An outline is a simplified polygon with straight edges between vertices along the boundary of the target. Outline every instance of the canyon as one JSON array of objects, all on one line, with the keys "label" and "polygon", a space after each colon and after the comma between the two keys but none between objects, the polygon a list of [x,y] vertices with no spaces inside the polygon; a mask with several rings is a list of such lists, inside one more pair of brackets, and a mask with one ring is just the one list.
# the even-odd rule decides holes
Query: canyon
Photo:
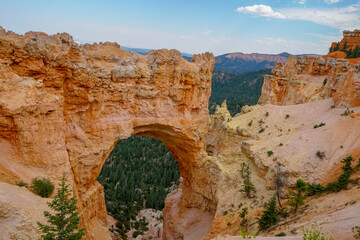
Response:
[{"label": "canyon", "polygon": [[[156,50],[143,55],[121,50],[118,44],[109,42],[79,45],[66,33],[51,35],[33,31],[22,35],[0,29],[0,182],[0,226],[5,226],[0,235],[0,239],[34,239],[40,236],[35,222],[42,220],[41,213],[47,209],[45,200],[14,184],[19,181],[30,183],[33,177],[48,177],[55,183],[65,174],[78,200],[82,226],[86,227],[86,239],[111,239],[108,229],[103,187],[96,181],[105,160],[117,142],[132,135],[153,137],[163,141],[178,162],[182,179],[180,188],[169,194],[165,202],[162,240],[228,239],[239,238],[225,235],[237,235],[242,219],[239,214],[244,207],[248,207],[249,232],[257,232],[257,220],[263,209],[263,204],[277,191],[276,179],[280,177],[284,185],[279,194],[284,202],[297,179],[301,178],[307,182],[325,184],[336,179],[341,173],[341,160],[351,154],[357,160],[360,156],[360,63],[351,63],[344,59],[290,56],[285,63],[278,63],[265,79],[258,105],[243,107],[241,112],[232,118],[225,102],[217,108],[214,115],[208,116],[208,102],[211,92],[211,78],[215,60],[211,53],[195,55],[190,62],[186,61],[177,50]],[[351,238],[351,226],[360,225],[359,209],[360,193],[357,186],[351,186],[348,190],[308,200],[311,204],[300,214],[298,219],[277,227],[270,233],[264,232],[265,237],[284,231],[289,236],[299,237],[301,227],[309,227],[315,219],[329,235]],[[252,180],[257,191],[255,198],[248,198],[239,190],[242,183],[240,172],[242,163],[249,164]],[[317,150],[325,153],[323,159],[316,156]],[[348,116],[341,115],[348,108],[353,112]],[[322,121],[326,126],[313,128]]]}]

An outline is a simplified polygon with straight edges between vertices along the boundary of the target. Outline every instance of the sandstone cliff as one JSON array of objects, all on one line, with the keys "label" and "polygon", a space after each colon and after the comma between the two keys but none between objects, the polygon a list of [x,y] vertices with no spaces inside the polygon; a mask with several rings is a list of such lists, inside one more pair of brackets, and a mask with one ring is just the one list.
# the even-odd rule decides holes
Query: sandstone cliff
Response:
[{"label": "sandstone cliff", "polygon": [[107,216],[104,201],[103,189],[96,179],[106,158],[118,140],[134,135],[152,136],[163,141],[179,162],[181,174],[184,179],[181,206],[213,209],[212,193],[199,187],[199,182],[209,179],[196,176],[203,163],[197,159],[202,153],[204,143],[203,138],[207,130],[208,118],[207,105],[211,90],[211,74],[215,60],[212,54],[208,53],[194,56],[191,62],[185,61],[177,50],[163,50],[153,51],[145,56],[121,50],[117,44],[108,43],[77,45],[69,34],[64,33],[49,36],[45,33],[29,32],[22,36],[0,28],[0,181],[11,183],[21,180],[28,183],[35,177],[49,177],[56,182],[64,172],[72,183],[74,194],[78,197],[82,223],[87,229],[87,239],[108,239],[110,236],[105,227]]},{"label": "sandstone cliff", "polygon": [[[49,36],[44,33],[30,32],[23,36],[0,29],[0,182],[0,191],[6,191],[9,196],[0,199],[0,210],[7,209],[5,214],[0,214],[0,225],[8,230],[0,236],[8,239],[17,228],[19,237],[32,238],[38,236],[35,221],[46,207],[44,199],[39,199],[26,190],[10,185],[20,180],[29,183],[33,177],[49,177],[56,181],[64,172],[73,186],[74,194],[78,197],[82,223],[87,229],[86,239],[110,239],[106,226],[107,219],[102,186],[96,180],[103,164],[116,142],[132,135],[152,136],[163,141],[178,161],[183,181],[180,189],[171,193],[165,201],[163,229],[163,239],[171,240],[212,238],[222,234],[236,235],[238,227],[242,220],[239,214],[244,207],[248,207],[249,231],[256,232],[256,217],[260,215],[263,203],[276,192],[276,179],[280,178],[284,185],[279,194],[285,200],[289,188],[293,187],[296,180],[300,177],[307,182],[325,184],[337,178],[341,171],[341,159],[349,155],[360,158],[360,113],[359,64],[351,64],[345,60],[325,59],[321,57],[290,57],[285,65],[279,63],[273,70],[273,76],[266,76],[259,105],[243,108],[242,113],[232,118],[227,110],[226,101],[210,118],[207,109],[211,83],[211,75],[215,60],[209,53],[194,56],[191,62],[184,61],[177,50],[165,50],[153,51],[145,56],[121,50],[117,44],[109,43],[78,45],[66,33]],[[352,214],[360,210],[360,204],[346,204],[338,199],[344,199],[349,203],[360,200],[360,195],[357,186],[348,191],[318,200],[312,199],[312,207],[306,210],[298,222],[289,223],[276,230],[297,236],[300,227],[308,226],[315,217],[331,233],[339,232],[344,236],[349,236],[352,225],[358,225],[359,217]],[[242,183],[239,171],[242,163],[249,163],[257,193],[255,199],[249,199],[238,191]],[[21,195],[28,196],[27,206],[21,205]],[[347,116],[340,116],[347,108],[355,112]],[[316,156],[317,150],[325,153],[323,159]],[[325,126],[316,129],[312,126],[324,122]],[[8,199],[14,199],[13,205]]]},{"label": "sandstone cliff", "polygon": [[259,104],[266,104],[285,105],[298,104],[317,101],[323,99],[332,98],[336,106],[341,106],[354,107],[360,105],[360,63],[352,64],[344,59],[338,59],[318,57],[300,57],[290,56],[285,65],[278,63],[273,69],[271,75],[265,77],[261,95],[259,100]]}]

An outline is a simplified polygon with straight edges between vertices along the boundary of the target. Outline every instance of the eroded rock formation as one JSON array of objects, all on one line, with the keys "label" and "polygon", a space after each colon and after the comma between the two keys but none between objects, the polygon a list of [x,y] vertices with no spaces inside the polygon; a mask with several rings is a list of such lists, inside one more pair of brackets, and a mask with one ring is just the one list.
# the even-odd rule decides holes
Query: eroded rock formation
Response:
[{"label": "eroded rock formation", "polygon": [[[223,233],[236,234],[243,219],[238,215],[246,206],[249,212],[246,217],[251,232],[257,232],[256,219],[261,213],[263,203],[276,192],[283,199],[287,197],[287,192],[299,177],[307,182],[325,184],[337,178],[341,171],[340,160],[349,155],[360,158],[360,87],[359,64],[352,64],[344,60],[325,59],[321,57],[290,57],[285,66],[279,63],[273,70],[273,76],[266,76],[259,105],[243,108],[242,113],[233,118],[227,110],[226,101],[210,118],[207,111],[214,57],[208,53],[194,56],[191,62],[184,61],[177,50],[165,50],[153,51],[145,56],[121,50],[117,44],[109,43],[78,46],[68,34],[47,35],[43,33],[30,32],[22,36],[0,29],[0,181],[10,183],[21,180],[28,183],[35,177],[49,177],[55,181],[65,172],[79,201],[82,223],[87,229],[87,239],[110,239],[106,226],[107,219],[102,186],[96,180],[103,164],[116,142],[132,135],[152,136],[163,141],[178,161],[183,179],[182,186],[167,197],[164,210],[163,239],[170,240],[212,238]],[[17,228],[19,221],[26,223],[26,231],[31,231],[31,237],[37,235],[34,220],[21,213],[27,210],[17,201],[14,205],[0,198],[0,209],[10,209],[6,215],[0,215],[0,224],[6,223],[8,235]],[[340,208],[345,204],[335,206],[342,218],[337,218],[329,213],[329,205],[314,203],[308,215],[314,217],[319,210],[323,220],[332,215],[335,222],[342,219],[351,222],[359,218],[350,214],[360,209],[360,204],[352,204],[349,210]],[[242,183],[239,171],[243,163],[249,164],[252,173],[251,178],[257,190],[256,198],[250,200],[239,191]],[[15,195],[27,190],[1,183],[0,190]],[[345,196],[348,202],[360,200],[358,189],[351,189],[351,194]],[[40,212],[46,209],[43,202],[29,198],[29,204],[39,204],[34,209]],[[337,223],[325,223],[330,231],[341,231]],[[351,107],[352,114],[342,116],[347,107]],[[344,225],[343,230],[349,235],[352,228]],[[313,126],[322,122],[326,124],[318,129]],[[293,234],[291,228],[285,226],[285,232]],[[316,155],[317,151],[325,153],[321,158]],[[298,228],[309,223],[302,223],[293,227]],[[277,187],[280,180],[283,187]]]},{"label": "eroded rock formation", "polygon": [[215,209],[213,193],[199,185],[207,182],[209,178],[195,175],[201,172],[202,161],[197,161],[205,149],[203,140],[208,124],[208,100],[211,90],[211,75],[215,60],[212,54],[208,53],[194,56],[191,62],[185,61],[177,50],[163,50],[153,51],[145,56],[121,50],[117,44],[108,43],[77,45],[71,36],[65,33],[49,36],[45,33],[29,32],[22,36],[0,28],[0,181],[12,183],[21,180],[28,183],[35,177],[49,177],[56,182],[64,172],[72,183],[74,192],[79,201],[82,223],[87,229],[87,239],[105,239],[110,237],[105,227],[107,215],[105,207],[103,189],[96,179],[106,158],[118,140],[127,138],[131,135],[151,136],[162,140],[178,161],[184,182],[180,205],[186,207],[196,207],[205,210]]},{"label": "eroded rock formation", "polygon": [[265,77],[261,96],[259,100],[260,104],[286,105],[306,103],[329,98],[333,98],[336,106],[341,106],[354,107],[360,105],[360,63],[352,64],[345,59],[338,59],[318,57],[300,57],[290,56],[284,66],[282,63],[277,63],[273,69],[272,74]]}]

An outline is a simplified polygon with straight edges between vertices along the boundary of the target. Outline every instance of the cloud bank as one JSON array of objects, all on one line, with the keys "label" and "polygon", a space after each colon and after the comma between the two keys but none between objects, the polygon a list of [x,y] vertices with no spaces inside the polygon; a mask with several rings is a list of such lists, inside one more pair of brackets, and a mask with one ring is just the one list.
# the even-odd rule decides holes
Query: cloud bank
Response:
[{"label": "cloud bank", "polygon": [[[270,6],[264,5],[255,5],[237,8],[237,12],[242,13],[250,14],[263,17],[282,19],[310,21],[318,24],[325,25],[342,30],[347,29],[351,30],[356,28],[360,26],[360,4],[353,4],[346,7],[340,8],[287,8],[279,9],[275,12]],[[340,0],[324,0],[330,3],[335,3]]]}]

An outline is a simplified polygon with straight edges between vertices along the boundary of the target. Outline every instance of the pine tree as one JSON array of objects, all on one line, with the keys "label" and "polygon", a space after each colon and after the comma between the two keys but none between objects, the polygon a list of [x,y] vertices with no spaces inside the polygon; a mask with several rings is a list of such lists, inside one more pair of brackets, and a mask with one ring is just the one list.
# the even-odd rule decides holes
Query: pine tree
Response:
[{"label": "pine tree", "polygon": [[247,197],[250,198],[253,196],[251,192],[256,193],[256,190],[254,185],[251,181],[251,172],[249,166],[249,164],[242,163],[240,172],[243,180],[243,186],[240,190],[240,192],[245,192]]},{"label": "pine tree", "polygon": [[262,231],[277,223],[280,219],[279,214],[276,203],[276,197],[274,194],[273,197],[266,203],[265,204],[265,209],[260,219],[259,220],[259,230]]},{"label": "pine tree", "polygon": [[296,213],[299,206],[303,205],[304,204],[304,200],[307,198],[306,193],[307,189],[307,185],[302,179],[298,179],[296,183],[296,192],[294,191],[289,191],[289,193],[291,196],[287,203],[294,208],[294,212]]},{"label": "pine tree", "polygon": [[77,230],[79,226],[80,217],[77,211],[76,200],[75,196],[71,197],[71,191],[66,183],[65,175],[63,176],[60,183],[58,188],[57,193],[52,201],[47,203],[50,208],[54,210],[54,215],[47,211],[43,212],[48,221],[49,225],[46,225],[38,222],[38,224],[42,232],[43,232],[42,239],[47,240],[77,240],[82,238],[85,234],[85,228],[83,228],[78,231]]}]

